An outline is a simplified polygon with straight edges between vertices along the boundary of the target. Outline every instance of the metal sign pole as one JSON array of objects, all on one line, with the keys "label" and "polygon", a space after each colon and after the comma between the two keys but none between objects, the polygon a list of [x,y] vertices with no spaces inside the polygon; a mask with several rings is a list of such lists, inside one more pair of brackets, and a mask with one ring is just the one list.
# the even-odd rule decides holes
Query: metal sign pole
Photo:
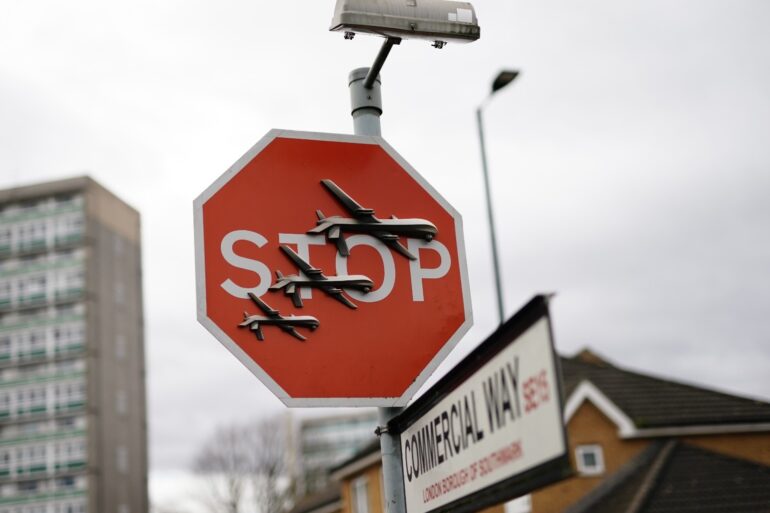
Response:
[{"label": "metal sign pole", "polygon": [[[381,450],[385,509],[386,513],[406,513],[401,456],[398,436],[390,433],[384,428],[389,420],[401,412],[403,408],[384,408],[378,408],[379,427],[377,432],[380,438]],[[351,101],[351,113],[354,124],[354,135],[381,136],[380,117],[382,113],[382,105],[380,89],[381,84],[378,74],[373,75],[377,78],[367,80],[370,68],[359,68],[352,71],[349,76],[349,85]],[[366,88],[367,82],[371,82],[371,88]]]}]

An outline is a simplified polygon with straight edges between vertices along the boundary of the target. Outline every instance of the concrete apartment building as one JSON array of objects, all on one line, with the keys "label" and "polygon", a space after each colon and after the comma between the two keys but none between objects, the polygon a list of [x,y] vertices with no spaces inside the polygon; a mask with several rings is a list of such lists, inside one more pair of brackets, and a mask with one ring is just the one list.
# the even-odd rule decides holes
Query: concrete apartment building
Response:
[{"label": "concrete apartment building", "polygon": [[304,418],[298,421],[299,455],[301,490],[308,494],[323,490],[329,483],[329,470],[334,466],[351,457],[375,437],[374,432],[377,425],[377,412],[372,409],[360,412]]},{"label": "concrete apartment building", "polygon": [[137,212],[90,178],[84,177],[0,190],[0,513],[144,513],[148,512],[147,481],[147,438],[141,273],[140,219]]},{"label": "concrete apartment building", "polygon": [[[770,403],[737,396],[627,370],[587,350],[575,356],[561,358],[565,402],[565,421],[574,476],[536,491],[528,497],[487,508],[484,513],[676,513],[710,511],[729,511],[735,513],[770,511]],[[292,513],[379,513],[384,511],[381,461],[378,442],[374,442],[331,471],[338,485],[299,502]]]}]

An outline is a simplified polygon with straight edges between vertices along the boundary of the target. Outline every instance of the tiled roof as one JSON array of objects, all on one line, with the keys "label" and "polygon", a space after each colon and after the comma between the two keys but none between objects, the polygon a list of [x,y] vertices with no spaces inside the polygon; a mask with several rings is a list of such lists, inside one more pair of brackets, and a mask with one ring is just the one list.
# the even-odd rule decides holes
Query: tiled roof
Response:
[{"label": "tiled roof", "polygon": [[629,417],[638,429],[647,428],[762,423],[770,423],[770,404],[760,401],[736,396],[629,371],[606,362],[594,354],[586,351],[572,358],[562,358],[561,363],[566,397],[570,396],[582,381],[588,380]]},{"label": "tiled roof", "polygon": [[770,467],[720,454],[701,448],[676,442],[655,445],[632,460],[602,484],[564,513],[684,513],[707,512],[755,513],[770,511]]},{"label": "tiled roof", "polygon": [[770,511],[770,467],[760,465],[722,455],[691,446],[683,445],[675,449],[668,464],[661,474],[658,484],[648,498],[647,504],[643,509],[643,513],[678,513],[713,511],[729,511],[733,513]]}]

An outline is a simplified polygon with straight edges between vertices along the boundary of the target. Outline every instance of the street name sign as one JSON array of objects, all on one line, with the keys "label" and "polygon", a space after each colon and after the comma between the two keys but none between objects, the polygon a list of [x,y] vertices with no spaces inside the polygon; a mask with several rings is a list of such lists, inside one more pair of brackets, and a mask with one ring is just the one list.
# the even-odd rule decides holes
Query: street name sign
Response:
[{"label": "street name sign", "polygon": [[374,137],[272,130],[202,193],[194,202],[197,302],[198,321],[288,406],[404,406],[472,324],[461,217],[383,138]]},{"label": "street name sign", "polygon": [[553,346],[547,296],[536,296],[435,385],[389,423],[389,430],[400,434],[400,439],[407,513],[450,511],[455,512],[473,511],[521,496],[535,489],[565,478],[571,474],[562,412],[561,375]]}]

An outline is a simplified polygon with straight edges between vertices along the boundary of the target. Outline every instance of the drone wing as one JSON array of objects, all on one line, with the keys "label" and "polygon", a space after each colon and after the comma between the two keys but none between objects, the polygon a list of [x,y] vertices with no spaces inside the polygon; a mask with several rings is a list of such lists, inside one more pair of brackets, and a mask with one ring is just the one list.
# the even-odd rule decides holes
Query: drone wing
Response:
[{"label": "drone wing", "polygon": [[287,255],[302,272],[310,278],[314,280],[324,280],[328,279],[324,275],[321,269],[312,267],[309,263],[300,257],[296,252],[286,245],[280,245],[280,249]]},{"label": "drone wing", "polygon": [[248,295],[257,306],[268,316],[272,318],[281,318],[279,311],[272,308],[264,302],[252,292],[249,292]]},{"label": "drone wing", "polygon": [[328,295],[333,298],[352,309],[357,309],[357,305],[356,305],[345,296],[340,288],[328,286],[320,286],[321,290]]},{"label": "drone wing", "polygon": [[330,179],[324,179],[321,182],[332,194],[347,211],[356,219],[363,222],[379,223],[380,222],[374,215],[374,210],[363,207],[351,197]]},{"label": "drone wing", "polygon": [[404,245],[399,242],[399,237],[392,233],[385,231],[375,231],[370,234],[375,237],[400,254],[411,260],[417,260],[416,256],[411,253]]},{"label": "drone wing", "polygon": [[296,338],[301,341],[306,341],[306,337],[305,337],[298,332],[297,332],[295,328],[291,326],[281,325],[279,325],[280,329],[281,329],[285,332],[288,333]]},{"label": "drone wing", "polygon": [[414,255],[404,246],[397,240],[385,240],[384,243],[394,250],[407,258],[411,260],[417,260],[417,257]]}]

